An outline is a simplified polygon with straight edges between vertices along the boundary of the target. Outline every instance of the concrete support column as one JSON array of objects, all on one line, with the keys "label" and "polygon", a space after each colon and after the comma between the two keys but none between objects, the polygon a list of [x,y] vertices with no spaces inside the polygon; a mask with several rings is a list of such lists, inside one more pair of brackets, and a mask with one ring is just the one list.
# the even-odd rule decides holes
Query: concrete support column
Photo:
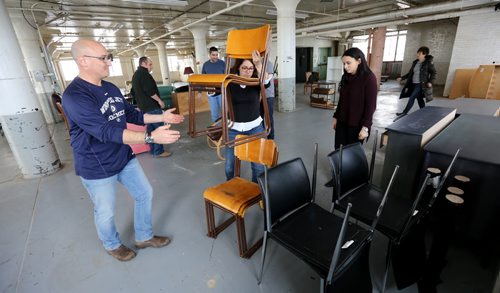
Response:
[{"label": "concrete support column", "polygon": [[194,69],[195,73],[201,73],[201,69],[204,62],[208,60],[208,52],[206,42],[206,37],[208,30],[209,25],[201,23],[188,28],[193,35],[194,40],[195,52],[196,60]]},{"label": "concrete support column", "polygon": [[[58,116],[57,111],[52,104],[51,95],[54,90],[54,86],[56,81],[54,74],[47,75],[52,71],[49,71],[47,64],[51,64],[52,60],[47,60],[47,63],[44,59],[39,37],[37,30],[29,25],[28,24],[19,11],[12,11],[10,14],[10,18],[16,34],[18,42],[21,48],[22,54],[24,57],[24,65],[27,69],[33,85],[44,116],[47,123],[52,123],[56,122]],[[51,58],[51,56],[47,56],[46,57]]]},{"label": "concrete support column", "polygon": [[379,89],[380,86],[383,61],[384,50],[386,34],[386,27],[380,27],[373,30],[373,37],[371,55],[369,63],[370,68],[375,75],[377,79],[378,83],[377,84]]},{"label": "concrete support column", "polygon": [[135,48],[134,51],[137,55],[137,59],[138,58],[145,56],[146,48],[147,50],[147,45],[145,45],[138,48]]},{"label": "concrete support column", "polygon": [[5,5],[5,1],[0,1],[0,39],[5,40],[2,44],[2,54],[0,54],[0,91],[4,96],[0,110],[0,121],[11,150],[22,173],[25,178],[33,178],[51,174],[60,169],[60,162],[50,135],[33,85],[30,79],[16,35]]},{"label": "concrete support column", "polygon": [[295,14],[296,7],[300,0],[271,0],[277,9],[277,53],[278,59],[279,85],[278,108],[278,112],[290,112],[294,111],[296,107],[295,78],[296,59]]},{"label": "concrete support column", "polygon": [[162,41],[156,41],[154,43],[157,48],[158,52],[159,64],[161,72],[162,78],[162,84],[165,85],[170,85],[171,83],[169,73],[168,59],[166,54],[166,50],[165,48],[166,42]]}]

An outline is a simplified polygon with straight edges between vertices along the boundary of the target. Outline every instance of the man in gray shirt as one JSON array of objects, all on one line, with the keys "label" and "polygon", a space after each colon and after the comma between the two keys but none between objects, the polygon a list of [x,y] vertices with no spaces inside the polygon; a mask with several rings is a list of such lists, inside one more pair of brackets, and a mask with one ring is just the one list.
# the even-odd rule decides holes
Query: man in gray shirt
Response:
[{"label": "man in gray shirt", "polygon": [[[226,65],[225,62],[219,59],[219,53],[217,47],[211,47],[209,50],[209,60],[204,63],[202,69],[202,74],[224,74]],[[219,90],[218,92],[208,92],[208,100],[210,108],[211,114],[211,119],[213,123],[221,116],[220,114],[222,106],[221,94]]]}]

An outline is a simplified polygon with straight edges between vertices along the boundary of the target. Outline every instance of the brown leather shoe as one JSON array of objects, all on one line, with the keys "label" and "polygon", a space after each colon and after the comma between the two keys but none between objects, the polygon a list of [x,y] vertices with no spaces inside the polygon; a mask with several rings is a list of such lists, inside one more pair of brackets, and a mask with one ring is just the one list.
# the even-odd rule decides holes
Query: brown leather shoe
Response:
[{"label": "brown leather shoe", "polygon": [[166,157],[168,157],[172,155],[173,154],[167,151],[164,151],[164,152],[156,156],[157,157],[161,158]]},{"label": "brown leather shoe", "polygon": [[136,241],[135,244],[136,248],[140,249],[150,247],[159,248],[168,245],[171,241],[168,237],[160,236],[153,236],[153,238],[143,242]]},{"label": "brown leather shoe", "polygon": [[129,248],[123,245],[119,245],[121,246],[116,249],[112,250],[107,250],[108,254],[109,254],[117,259],[121,261],[128,261],[132,259],[136,256],[136,252]]}]

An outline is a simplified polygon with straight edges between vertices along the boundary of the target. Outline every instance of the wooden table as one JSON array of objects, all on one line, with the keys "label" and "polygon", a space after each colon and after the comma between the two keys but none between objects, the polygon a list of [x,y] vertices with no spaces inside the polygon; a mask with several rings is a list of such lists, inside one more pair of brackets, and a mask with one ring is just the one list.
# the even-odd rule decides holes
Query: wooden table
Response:
[{"label": "wooden table", "polygon": [[336,109],[335,99],[336,87],[336,82],[330,81],[318,81],[313,83],[313,90],[310,97],[310,105],[313,107],[323,108],[330,109]]}]

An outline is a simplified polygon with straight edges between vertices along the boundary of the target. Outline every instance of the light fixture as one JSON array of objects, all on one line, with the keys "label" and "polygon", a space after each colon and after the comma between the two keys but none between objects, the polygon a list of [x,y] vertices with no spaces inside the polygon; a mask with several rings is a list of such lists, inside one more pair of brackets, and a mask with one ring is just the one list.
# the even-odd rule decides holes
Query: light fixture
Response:
[{"label": "light fixture", "polygon": [[127,2],[132,2],[142,4],[165,5],[168,6],[184,6],[188,5],[188,4],[187,0],[123,0]]},{"label": "light fixture", "polygon": [[[295,17],[300,19],[304,19],[308,17],[309,17],[309,15],[304,13],[297,13],[296,11]],[[272,9],[268,9],[266,12],[267,15],[272,15],[277,16],[277,11]]]}]

